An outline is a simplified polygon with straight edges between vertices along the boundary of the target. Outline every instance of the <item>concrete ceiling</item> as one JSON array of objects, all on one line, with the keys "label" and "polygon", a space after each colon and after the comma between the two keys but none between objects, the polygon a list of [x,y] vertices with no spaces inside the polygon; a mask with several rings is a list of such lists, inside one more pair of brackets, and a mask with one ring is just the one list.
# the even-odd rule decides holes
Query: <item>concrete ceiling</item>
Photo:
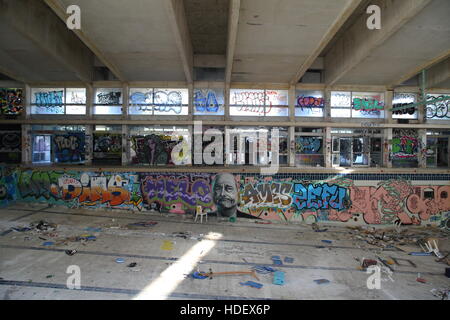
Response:
[{"label": "concrete ceiling", "polygon": [[270,0],[266,1],[254,0],[242,0],[240,12],[236,48],[231,81],[271,82],[289,82],[303,62],[308,58],[319,44],[327,31],[342,12],[344,7],[349,4],[350,0]]},{"label": "concrete ceiling", "polygon": [[398,31],[382,44],[372,50],[370,54],[335,83],[340,84],[383,85],[394,84],[405,75],[421,66],[426,64],[450,49],[450,1],[446,0],[433,0],[416,16],[409,21]]},{"label": "concrete ceiling", "polygon": [[82,26],[82,31],[87,36],[112,64],[116,66],[124,76],[125,80],[132,81],[181,81],[185,80],[182,63],[176,44],[172,28],[167,17],[167,11],[165,5],[165,0],[94,0],[60,0],[66,7],[70,5],[77,5],[81,8]]}]

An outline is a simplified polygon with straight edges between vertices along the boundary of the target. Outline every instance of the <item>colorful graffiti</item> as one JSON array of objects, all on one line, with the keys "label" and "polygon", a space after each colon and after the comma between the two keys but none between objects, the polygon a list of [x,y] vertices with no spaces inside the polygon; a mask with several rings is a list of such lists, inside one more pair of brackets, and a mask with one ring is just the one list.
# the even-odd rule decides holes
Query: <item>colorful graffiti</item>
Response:
[{"label": "colorful graffiti", "polygon": [[60,90],[62,91],[58,91],[38,92],[34,93],[35,97],[35,101],[34,103],[38,109],[42,109],[45,113],[64,114],[64,104],[63,99],[64,91]]},{"label": "colorful graffiti", "polygon": [[233,96],[233,105],[240,106],[238,112],[248,112],[255,113],[259,115],[266,115],[271,112],[272,107],[271,103],[266,107],[264,90],[259,90],[257,91],[234,91]]},{"label": "colorful graffiti", "polygon": [[4,115],[11,116],[9,115],[15,116],[20,115],[23,111],[24,107],[23,106],[24,101],[23,94],[23,89],[3,88],[0,91],[0,105],[1,113]]},{"label": "colorful graffiti", "polygon": [[121,134],[105,133],[100,133],[96,132],[93,136],[93,154],[94,158],[99,158],[97,159],[106,158],[121,158],[122,150],[122,138]]},{"label": "colorful graffiti", "polygon": [[297,106],[303,109],[304,108],[324,108],[325,104],[325,100],[321,97],[306,96],[302,95],[297,97]]},{"label": "colorful graffiti", "polygon": [[56,134],[53,136],[53,140],[55,148],[55,162],[64,163],[77,163],[85,161],[85,133],[70,133],[68,134]]},{"label": "colorful graffiti", "polygon": [[66,205],[72,207],[78,207],[82,206],[91,207],[96,207],[100,206],[121,209],[142,209],[142,200],[139,189],[139,183],[137,175],[127,174],[114,174],[104,173],[100,174],[90,173],[68,172],[42,171],[22,171],[19,176],[17,182],[20,197],[26,201],[44,200],[49,203]]},{"label": "colorful graffiti", "polygon": [[[102,207],[133,210],[156,210],[162,212],[181,214],[194,214],[198,205],[211,211],[219,213],[219,206],[231,210],[241,217],[249,217],[267,220],[293,221],[356,222],[360,224],[381,225],[389,225],[400,222],[407,225],[439,224],[446,216],[450,210],[450,185],[444,183],[431,185],[427,183],[413,182],[399,178],[375,181],[369,186],[366,180],[352,180],[345,177],[334,177],[319,181],[307,181],[294,177],[279,179],[274,179],[267,177],[197,173],[104,173],[65,171],[25,170],[14,168],[2,167],[0,182],[0,205],[5,205],[14,201],[39,202],[64,205],[70,207]],[[228,187],[236,183],[236,191]],[[222,183],[218,183],[218,177],[222,177]]]},{"label": "colorful graffiti", "polygon": [[295,141],[295,145],[296,153],[299,154],[316,154],[320,152],[321,152],[322,146],[322,139],[317,137],[296,137]]},{"label": "colorful graffiti", "polygon": [[216,96],[216,92],[212,90],[208,90],[196,89],[194,91],[194,103],[195,111],[197,112],[201,112],[216,113],[219,111],[220,105],[218,101],[218,97]]},{"label": "colorful graffiti", "polygon": [[172,91],[155,91],[153,95],[154,110],[163,113],[169,113],[173,111],[176,114],[180,114],[182,110],[182,92],[174,90]]},{"label": "colorful graffiti", "polygon": [[172,136],[168,135],[161,135],[153,134],[145,136],[134,136],[131,138],[132,144],[132,148],[135,154],[132,158],[132,163],[146,164],[155,165],[160,165],[173,164],[171,157],[172,149],[181,142],[172,141]]},{"label": "colorful graffiti", "polygon": [[418,153],[420,146],[420,144],[417,131],[413,130],[394,129],[394,136],[392,140],[392,150],[393,158],[396,159],[417,158]]},{"label": "colorful graffiti", "polygon": [[383,110],[384,106],[382,103],[375,99],[369,99],[365,98],[365,99],[358,98],[354,98],[353,101],[353,108],[358,111],[368,111],[366,112],[374,111],[378,111]]},{"label": "colorful graffiti", "polygon": [[213,207],[211,191],[211,176],[207,174],[191,174],[187,175],[183,174],[140,174],[141,190],[144,202],[148,208],[154,208],[160,210],[165,210],[172,213],[185,213],[188,211],[193,212],[198,204],[204,207]]}]

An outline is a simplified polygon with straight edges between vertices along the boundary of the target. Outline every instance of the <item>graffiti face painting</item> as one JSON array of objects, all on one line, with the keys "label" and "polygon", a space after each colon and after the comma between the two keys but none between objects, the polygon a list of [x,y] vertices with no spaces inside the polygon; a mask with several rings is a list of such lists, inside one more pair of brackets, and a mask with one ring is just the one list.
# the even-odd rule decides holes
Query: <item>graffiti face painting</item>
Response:
[{"label": "graffiti face painting", "polygon": [[221,173],[216,176],[213,182],[213,200],[217,207],[219,215],[227,217],[235,217],[236,215],[237,207],[238,189],[233,175],[229,173]]}]

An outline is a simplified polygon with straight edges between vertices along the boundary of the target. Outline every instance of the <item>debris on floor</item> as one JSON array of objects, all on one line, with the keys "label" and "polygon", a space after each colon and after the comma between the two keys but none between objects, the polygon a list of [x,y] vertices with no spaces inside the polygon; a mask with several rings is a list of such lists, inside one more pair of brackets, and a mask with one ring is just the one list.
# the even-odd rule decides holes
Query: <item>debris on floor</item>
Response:
[{"label": "debris on floor", "polygon": [[252,270],[254,270],[258,273],[262,274],[266,274],[271,273],[276,271],[277,270],[267,266],[261,266],[257,265],[252,267]]},{"label": "debris on floor", "polygon": [[206,276],[204,272],[193,272],[195,273],[191,274],[191,277],[195,279],[204,279],[208,278],[207,274]]},{"label": "debris on floor", "polygon": [[173,242],[171,241],[164,240],[162,246],[161,244],[161,249],[164,250],[169,251],[173,250]]},{"label": "debris on floor", "polygon": [[283,264],[281,259],[280,256],[272,256],[271,258],[274,264],[277,265],[281,265]]},{"label": "debris on floor", "polygon": [[363,269],[367,269],[368,267],[373,265],[377,265],[379,263],[375,260],[369,259],[364,259],[361,266]]},{"label": "debris on floor", "polygon": [[327,284],[331,282],[327,279],[316,279],[318,280],[312,280],[317,283],[315,284]]},{"label": "debris on floor", "polygon": [[13,227],[12,230],[18,232],[24,232],[31,231],[32,229],[27,227],[17,228]]},{"label": "debris on floor", "polygon": [[48,241],[46,242],[45,242],[41,245],[46,246],[50,246],[54,245],[54,242]]},{"label": "debris on floor", "polygon": [[236,271],[218,272],[213,272],[212,269],[209,269],[209,272],[205,273],[200,273],[200,275],[206,276],[212,279],[213,276],[230,275],[250,275],[254,277],[255,279],[259,281],[259,279],[256,274],[255,271],[256,270],[246,271]]},{"label": "debris on floor", "polygon": [[187,231],[188,232],[176,232],[172,233],[173,238],[174,237],[178,237],[186,239],[191,238],[192,235],[191,232]]},{"label": "debris on floor", "polygon": [[285,257],[284,260],[285,263],[293,263],[294,262],[294,258],[289,257]]},{"label": "debris on floor", "polygon": [[426,279],[422,278],[420,275],[420,273],[418,273],[416,280],[416,281],[421,283],[425,283],[427,282]]},{"label": "debris on floor", "polygon": [[65,253],[70,256],[72,256],[78,251],[74,250],[66,250]]},{"label": "debris on floor", "polygon": [[116,263],[124,263],[125,261],[125,259],[123,258],[118,258],[114,261],[116,261]]},{"label": "debris on floor", "polygon": [[35,222],[30,224],[30,227],[41,231],[54,231],[57,229],[57,225],[53,223],[48,222],[43,220],[39,220],[41,221]]},{"label": "debris on floor", "polygon": [[274,273],[273,284],[278,285],[284,285],[285,281],[285,273],[281,271],[277,271]]},{"label": "debris on floor", "polygon": [[129,264],[128,263],[127,267],[132,268],[136,267],[137,265],[137,263],[135,262],[133,262]]},{"label": "debris on floor", "polygon": [[331,243],[333,242],[330,240],[320,240],[324,243],[332,244]]},{"label": "debris on floor", "polygon": [[448,294],[449,296],[450,289],[438,289],[434,288],[429,291],[434,295],[442,300],[448,300]]},{"label": "debris on floor", "polygon": [[244,286],[248,286],[259,289],[263,287],[263,285],[259,283],[251,281],[246,281],[248,282],[243,283],[245,282],[240,282],[240,284]]}]

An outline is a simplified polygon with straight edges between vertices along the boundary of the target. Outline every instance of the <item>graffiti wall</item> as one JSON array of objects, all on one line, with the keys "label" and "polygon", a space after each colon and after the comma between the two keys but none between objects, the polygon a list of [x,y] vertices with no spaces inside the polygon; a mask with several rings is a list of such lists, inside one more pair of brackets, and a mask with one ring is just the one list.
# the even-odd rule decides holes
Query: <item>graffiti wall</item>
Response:
[{"label": "graffiti wall", "polygon": [[2,166],[0,181],[0,205],[5,206],[15,201],[32,202],[42,202],[73,207],[104,208],[135,210],[155,210],[161,212],[180,214],[194,214],[196,207],[201,206],[220,216],[220,208],[233,212],[239,217],[290,222],[330,222],[351,224],[390,225],[398,222],[408,225],[440,224],[450,212],[450,176],[437,174],[434,180],[427,180],[429,175],[374,175],[373,180],[368,180],[365,174],[353,174],[351,176],[326,174],[304,174],[276,175],[272,177],[253,175],[201,173],[158,173],[146,172],[142,173],[124,172],[117,173],[95,172],[24,170]]},{"label": "graffiti wall", "polygon": [[53,137],[55,161],[57,163],[81,163],[85,161],[85,133],[68,133],[66,134],[55,134]]},{"label": "graffiti wall", "polygon": [[21,149],[21,131],[4,130],[6,131],[1,130],[0,133],[0,162],[9,163],[20,163],[22,150]]},{"label": "graffiti wall", "polygon": [[42,171],[35,170],[31,171],[22,171],[18,173],[16,183],[18,199],[30,202],[46,202],[52,204],[56,204],[65,205],[69,207],[108,207],[122,209],[136,209],[141,210],[142,199],[140,195],[138,179],[136,175],[123,173],[96,173],[74,172],[52,171]]},{"label": "graffiti wall", "polygon": [[0,88],[0,109],[2,114],[8,116],[16,116],[20,115],[23,111],[23,106],[24,102],[23,91],[22,89],[4,88]]},{"label": "graffiti wall", "polygon": [[172,157],[172,151],[176,145],[180,144],[180,141],[172,141],[172,135],[156,134],[150,134],[152,135],[138,136],[132,136],[131,139],[132,159],[132,163],[136,164],[159,165],[169,165],[174,163]]},{"label": "graffiti wall", "polygon": [[122,155],[122,135],[118,133],[107,133],[95,132],[93,135],[93,162],[114,162],[120,164]]},{"label": "graffiti wall", "polygon": [[140,174],[142,199],[148,209],[154,209],[160,211],[166,211],[172,213],[178,213],[182,214],[189,211],[193,212],[197,205],[209,208],[213,206],[213,202],[211,192],[211,176],[208,174]]}]

